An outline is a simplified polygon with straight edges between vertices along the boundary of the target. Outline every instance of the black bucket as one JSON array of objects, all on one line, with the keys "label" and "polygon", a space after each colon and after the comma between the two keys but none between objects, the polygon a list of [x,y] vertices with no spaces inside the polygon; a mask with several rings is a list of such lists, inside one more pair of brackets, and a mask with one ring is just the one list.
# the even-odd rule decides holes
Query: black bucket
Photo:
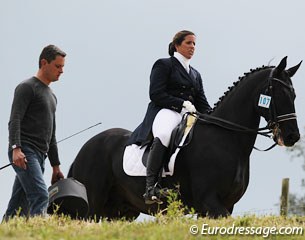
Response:
[{"label": "black bucket", "polygon": [[68,178],[60,180],[48,188],[49,196],[49,205],[47,210],[48,214],[62,214],[71,216],[71,218],[83,218],[87,216],[88,210],[88,201],[87,196],[86,189],[84,185],[73,178]]}]

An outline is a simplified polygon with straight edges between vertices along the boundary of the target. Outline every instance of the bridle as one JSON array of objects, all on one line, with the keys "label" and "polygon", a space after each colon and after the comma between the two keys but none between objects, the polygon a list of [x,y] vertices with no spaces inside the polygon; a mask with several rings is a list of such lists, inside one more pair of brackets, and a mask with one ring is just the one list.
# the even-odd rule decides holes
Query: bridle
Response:
[{"label": "bridle", "polygon": [[[296,117],[296,113],[291,113],[280,115],[278,116],[276,112],[275,102],[273,101],[271,102],[272,106],[272,107],[269,112],[270,116],[269,124],[276,124],[279,122],[290,120],[294,120],[298,117]],[[277,78],[273,77],[273,73],[274,69],[273,69],[270,74],[270,76],[268,82],[268,89],[272,98],[274,98],[272,81],[276,81],[282,85],[282,86],[287,88],[291,91],[294,92],[294,89],[292,85],[285,82]]]},{"label": "bridle", "polygon": [[[278,139],[281,135],[281,131],[279,127],[279,123],[282,122],[297,119],[296,112],[279,115],[277,114],[274,99],[273,84],[272,86],[273,81],[279,82],[282,86],[287,88],[291,91],[295,91],[294,90],[293,86],[273,76],[274,69],[272,69],[268,78],[268,84],[267,88],[265,92],[270,94],[271,99],[271,107],[269,107],[269,120],[266,126],[261,128],[253,129],[234,123],[218,117],[212,116],[208,114],[204,114],[197,112],[194,114],[192,114],[198,121],[206,123],[215,125],[228,130],[236,131],[240,132],[254,134],[258,134],[270,138],[274,138]],[[254,145],[254,149],[261,151],[268,151],[278,144],[274,143],[273,145],[268,148],[264,150],[257,149]]]},{"label": "bridle", "polygon": [[[280,137],[281,131],[279,127],[279,123],[282,122],[290,120],[295,120],[297,119],[296,112],[279,115],[278,115],[276,111],[275,101],[271,101],[271,108],[269,108],[269,120],[267,125],[269,129],[273,132],[274,137],[277,139]],[[274,99],[273,87],[272,82],[275,81],[279,83],[284,87],[289,89],[292,92],[294,92],[294,89],[292,85],[285,82],[280,79],[273,77],[273,75],[274,69],[272,69],[270,73],[270,75],[268,79],[268,87],[266,92],[270,91],[269,92],[269,93],[272,99]]]}]

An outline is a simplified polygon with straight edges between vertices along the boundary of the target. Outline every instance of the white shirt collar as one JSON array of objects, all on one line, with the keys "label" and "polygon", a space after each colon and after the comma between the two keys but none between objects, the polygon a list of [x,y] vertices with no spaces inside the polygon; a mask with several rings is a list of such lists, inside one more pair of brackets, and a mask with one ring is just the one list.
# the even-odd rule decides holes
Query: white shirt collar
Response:
[{"label": "white shirt collar", "polygon": [[174,52],[174,57],[181,63],[188,73],[189,73],[190,59],[185,58],[183,55],[178,52]]}]

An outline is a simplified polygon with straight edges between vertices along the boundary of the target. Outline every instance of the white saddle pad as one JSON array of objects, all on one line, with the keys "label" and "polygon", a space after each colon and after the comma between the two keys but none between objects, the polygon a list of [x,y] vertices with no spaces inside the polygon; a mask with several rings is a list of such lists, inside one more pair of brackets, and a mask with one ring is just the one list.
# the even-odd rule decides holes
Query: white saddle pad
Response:
[{"label": "white saddle pad", "polygon": [[[146,146],[142,148],[135,144],[133,144],[126,147],[124,152],[123,159],[123,168],[126,174],[132,176],[146,176],[146,168],[142,162],[142,158],[144,153],[147,146]],[[167,174],[168,175],[172,176],[174,172],[174,167],[176,158],[181,148],[177,148],[173,154],[171,155],[170,160],[168,166],[169,171],[165,173],[164,169],[162,175],[164,178]],[[179,147],[183,145],[188,134],[193,126],[195,121],[195,120],[194,116],[190,121],[188,119],[187,127],[185,131],[184,135],[179,145]]]}]

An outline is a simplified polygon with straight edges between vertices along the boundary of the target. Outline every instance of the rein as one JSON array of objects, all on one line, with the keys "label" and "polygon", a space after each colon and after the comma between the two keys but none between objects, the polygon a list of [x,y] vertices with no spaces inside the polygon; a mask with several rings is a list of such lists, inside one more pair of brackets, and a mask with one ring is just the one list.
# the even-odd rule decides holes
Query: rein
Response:
[{"label": "rein", "polygon": [[[197,112],[196,114],[192,114],[196,119],[200,121],[208,124],[212,124],[217,126],[228,130],[235,131],[243,133],[257,134],[261,135],[265,137],[272,138],[272,134],[271,136],[272,131],[268,123],[266,127],[261,128],[253,129],[234,123],[217,117],[208,115],[209,114],[204,114]],[[261,151],[266,151],[270,150],[275,147],[278,143],[274,143],[274,144],[267,148],[268,149],[261,150],[254,146],[253,148],[256,150]]]},{"label": "rein", "polygon": [[[272,132],[269,127],[268,125],[265,127],[261,128],[253,129],[237,124],[221,118],[209,115],[210,114],[205,114],[197,112],[194,114],[192,114],[196,119],[202,122],[215,125],[225,129],[235,131],[242,132],[246,133],[259,134],[266,137],[271,137],[269,134]],[[269,129],[269,130],[264,132],[262,131],[266,130]]]},{"label": "rein", "polygon": [[[281,132],[279,127],[279,123],[285,121],[294,120],[297,118],[296,113],[290,113],[281,115],[277,115],[274,101],[271,101],[272,106],[269,110],[270,119],[265,127],[261,128],[253,129],[243,126],[221,118],[197,112],[193,114],[188,113],[193,116],[200,121],[208,124],[212,124],[225,129],[233,131],[242,132],[240,133],[258,134],[269,138],[273,138],[273,136],[278,139]],[[276,81],[285,87],[286,87],[292,91],[294,91],[293,86],[277,78],[273,77],[273,73],[274,69],[272,69],[268,78],[268,89],[270,93],[271,99],[274,99],[272,81]],[[277,145],[277,143],[275,143],[265,150],[261,150],[253,146],[253,148],[259,151],[267,151],[271,149]],[[180,147],[180,148],[188,145],[191,139],[190,138],[189,142]]]}]

